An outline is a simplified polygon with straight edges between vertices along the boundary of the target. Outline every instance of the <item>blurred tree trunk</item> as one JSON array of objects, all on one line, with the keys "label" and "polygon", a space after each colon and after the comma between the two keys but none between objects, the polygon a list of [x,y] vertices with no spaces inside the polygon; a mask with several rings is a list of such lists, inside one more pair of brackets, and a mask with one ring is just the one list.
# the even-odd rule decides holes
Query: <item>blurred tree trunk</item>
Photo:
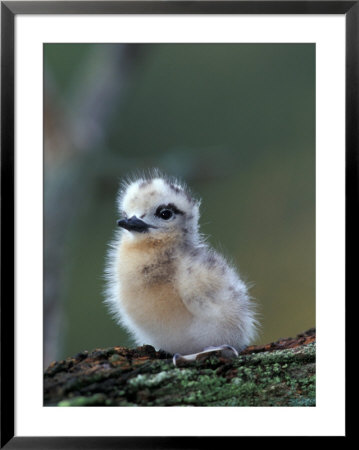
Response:
[{"label": "blurred tree trunk", "polygon": [[145,346],[132,349],[117,347],[96,350],[90,353],[84,352],[59,362],[53,362],[45,372],[45,381],[44,385],[45,405],[70,406],[178,406],[183,405],[206,406],[315,406],[315,330],[311,329],[293,339],[284,339],[264,346],[247,348],[237,359],[225,359],[216,353],[182,367],[174,367],[170,356],[164,352],[156,352],[152,346]]},{"label": "blurred tree trunk", "polygon": [[[65,287],[65,256],[67,241],[72,226],[86,200],[90,200],[93,177],[103,178],[107,171],[111,173],[118,164],[106,157],[107,151],[105,143],[114,108],[118,108],[121,103],[128,80],[134,65],[141,56],[136,45],[109,45],[105,46],[95,46],[75,76],[82,81],[74,83],[75,89],[65,98],[63,91],[59,89],[49,68],[45,63],[44,80],[44,272],[44,366],[57,357],[62,344],[61,339],[65,325],[63,318],[63,300],[66,296]],[[101,151],[97,156],[97,161],[92,161],[85,174],[76,164],[78,155],[95,154],[100,147]]]}]

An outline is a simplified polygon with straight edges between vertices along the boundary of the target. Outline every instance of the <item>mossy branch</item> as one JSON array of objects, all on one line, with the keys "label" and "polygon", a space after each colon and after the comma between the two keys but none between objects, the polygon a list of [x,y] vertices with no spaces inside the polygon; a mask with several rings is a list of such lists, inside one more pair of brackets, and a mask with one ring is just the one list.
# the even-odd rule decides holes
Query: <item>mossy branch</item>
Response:
[{"label": "mossy branch", "polygon": [[170,406],[188,405],[201,406],[315,406],[315,330],[311,329],[293,339],[283,339],[265,346],[249,347],[237,358],[228,360],[215,354],[183,367],[174,367],[170,355],[147,346],[130,349],[122,347],[115,347],[80,353],[63,361],[52,363],[45,372],[44,385],[45,405],[70,406]]}]

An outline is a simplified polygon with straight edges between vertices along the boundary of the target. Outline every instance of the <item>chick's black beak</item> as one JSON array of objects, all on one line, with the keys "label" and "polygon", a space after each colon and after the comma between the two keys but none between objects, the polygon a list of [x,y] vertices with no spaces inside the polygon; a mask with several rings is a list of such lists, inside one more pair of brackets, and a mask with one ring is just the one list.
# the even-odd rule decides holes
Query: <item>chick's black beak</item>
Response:
[{"label": "chick's black beak", "polygon": [[149,228],[155,228],[134,216],[130,217],[132,218],[119,220],[117,223],[117,225],[125,229],[131,231],[142,232],[148,232]]}]

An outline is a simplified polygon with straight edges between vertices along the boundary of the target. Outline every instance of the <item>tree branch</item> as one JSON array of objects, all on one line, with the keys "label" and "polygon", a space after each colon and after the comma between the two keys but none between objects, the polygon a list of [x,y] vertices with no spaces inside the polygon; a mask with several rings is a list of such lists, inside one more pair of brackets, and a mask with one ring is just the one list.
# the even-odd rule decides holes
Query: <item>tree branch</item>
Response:
[{"label": "tree branch", "polygon": [[70,406],[170,406],[188,405],[201,406],[315,406],[315,328],[293,338],[284,339],[264,346],[251,346],[234,359],[226,359],[218,355],[211,355],[183,367],[174,367],[170,355],[162,351],[157,352],[153,347],[147,345],[133,349],[122,347],[114,347],[81,353],[60,362],[53,362],[45,372],[45,381],[44,385],[45,405]]}]

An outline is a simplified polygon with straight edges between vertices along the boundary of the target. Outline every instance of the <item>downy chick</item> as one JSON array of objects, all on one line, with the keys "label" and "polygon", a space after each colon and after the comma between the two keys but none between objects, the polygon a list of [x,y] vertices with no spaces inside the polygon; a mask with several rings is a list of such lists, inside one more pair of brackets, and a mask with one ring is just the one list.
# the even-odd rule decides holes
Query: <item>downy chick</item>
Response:
[{"label": "downy chick", "polygon": [[[255,336],[257,323],[253,305],[248,294],[246,286],[237,273],[222,256],[209,247],[201,237],[198,226],[200,202],[193,198],[186,187],[175,180],[156,175],[141,178],[126,184],[119,194],[118,207],[122,219],[118,221],[119,229],[109,251],[107,272],[108,284],[106,301],[115,317],[131,334],[138,345],[149,344],[175,355],[174,363],[178,357],[177,353],[190,354],[213,349],[212,345],[232,349],[235,354],[248,345]],[[188,359],[194,359],[195,355],[189,355]]]}]

